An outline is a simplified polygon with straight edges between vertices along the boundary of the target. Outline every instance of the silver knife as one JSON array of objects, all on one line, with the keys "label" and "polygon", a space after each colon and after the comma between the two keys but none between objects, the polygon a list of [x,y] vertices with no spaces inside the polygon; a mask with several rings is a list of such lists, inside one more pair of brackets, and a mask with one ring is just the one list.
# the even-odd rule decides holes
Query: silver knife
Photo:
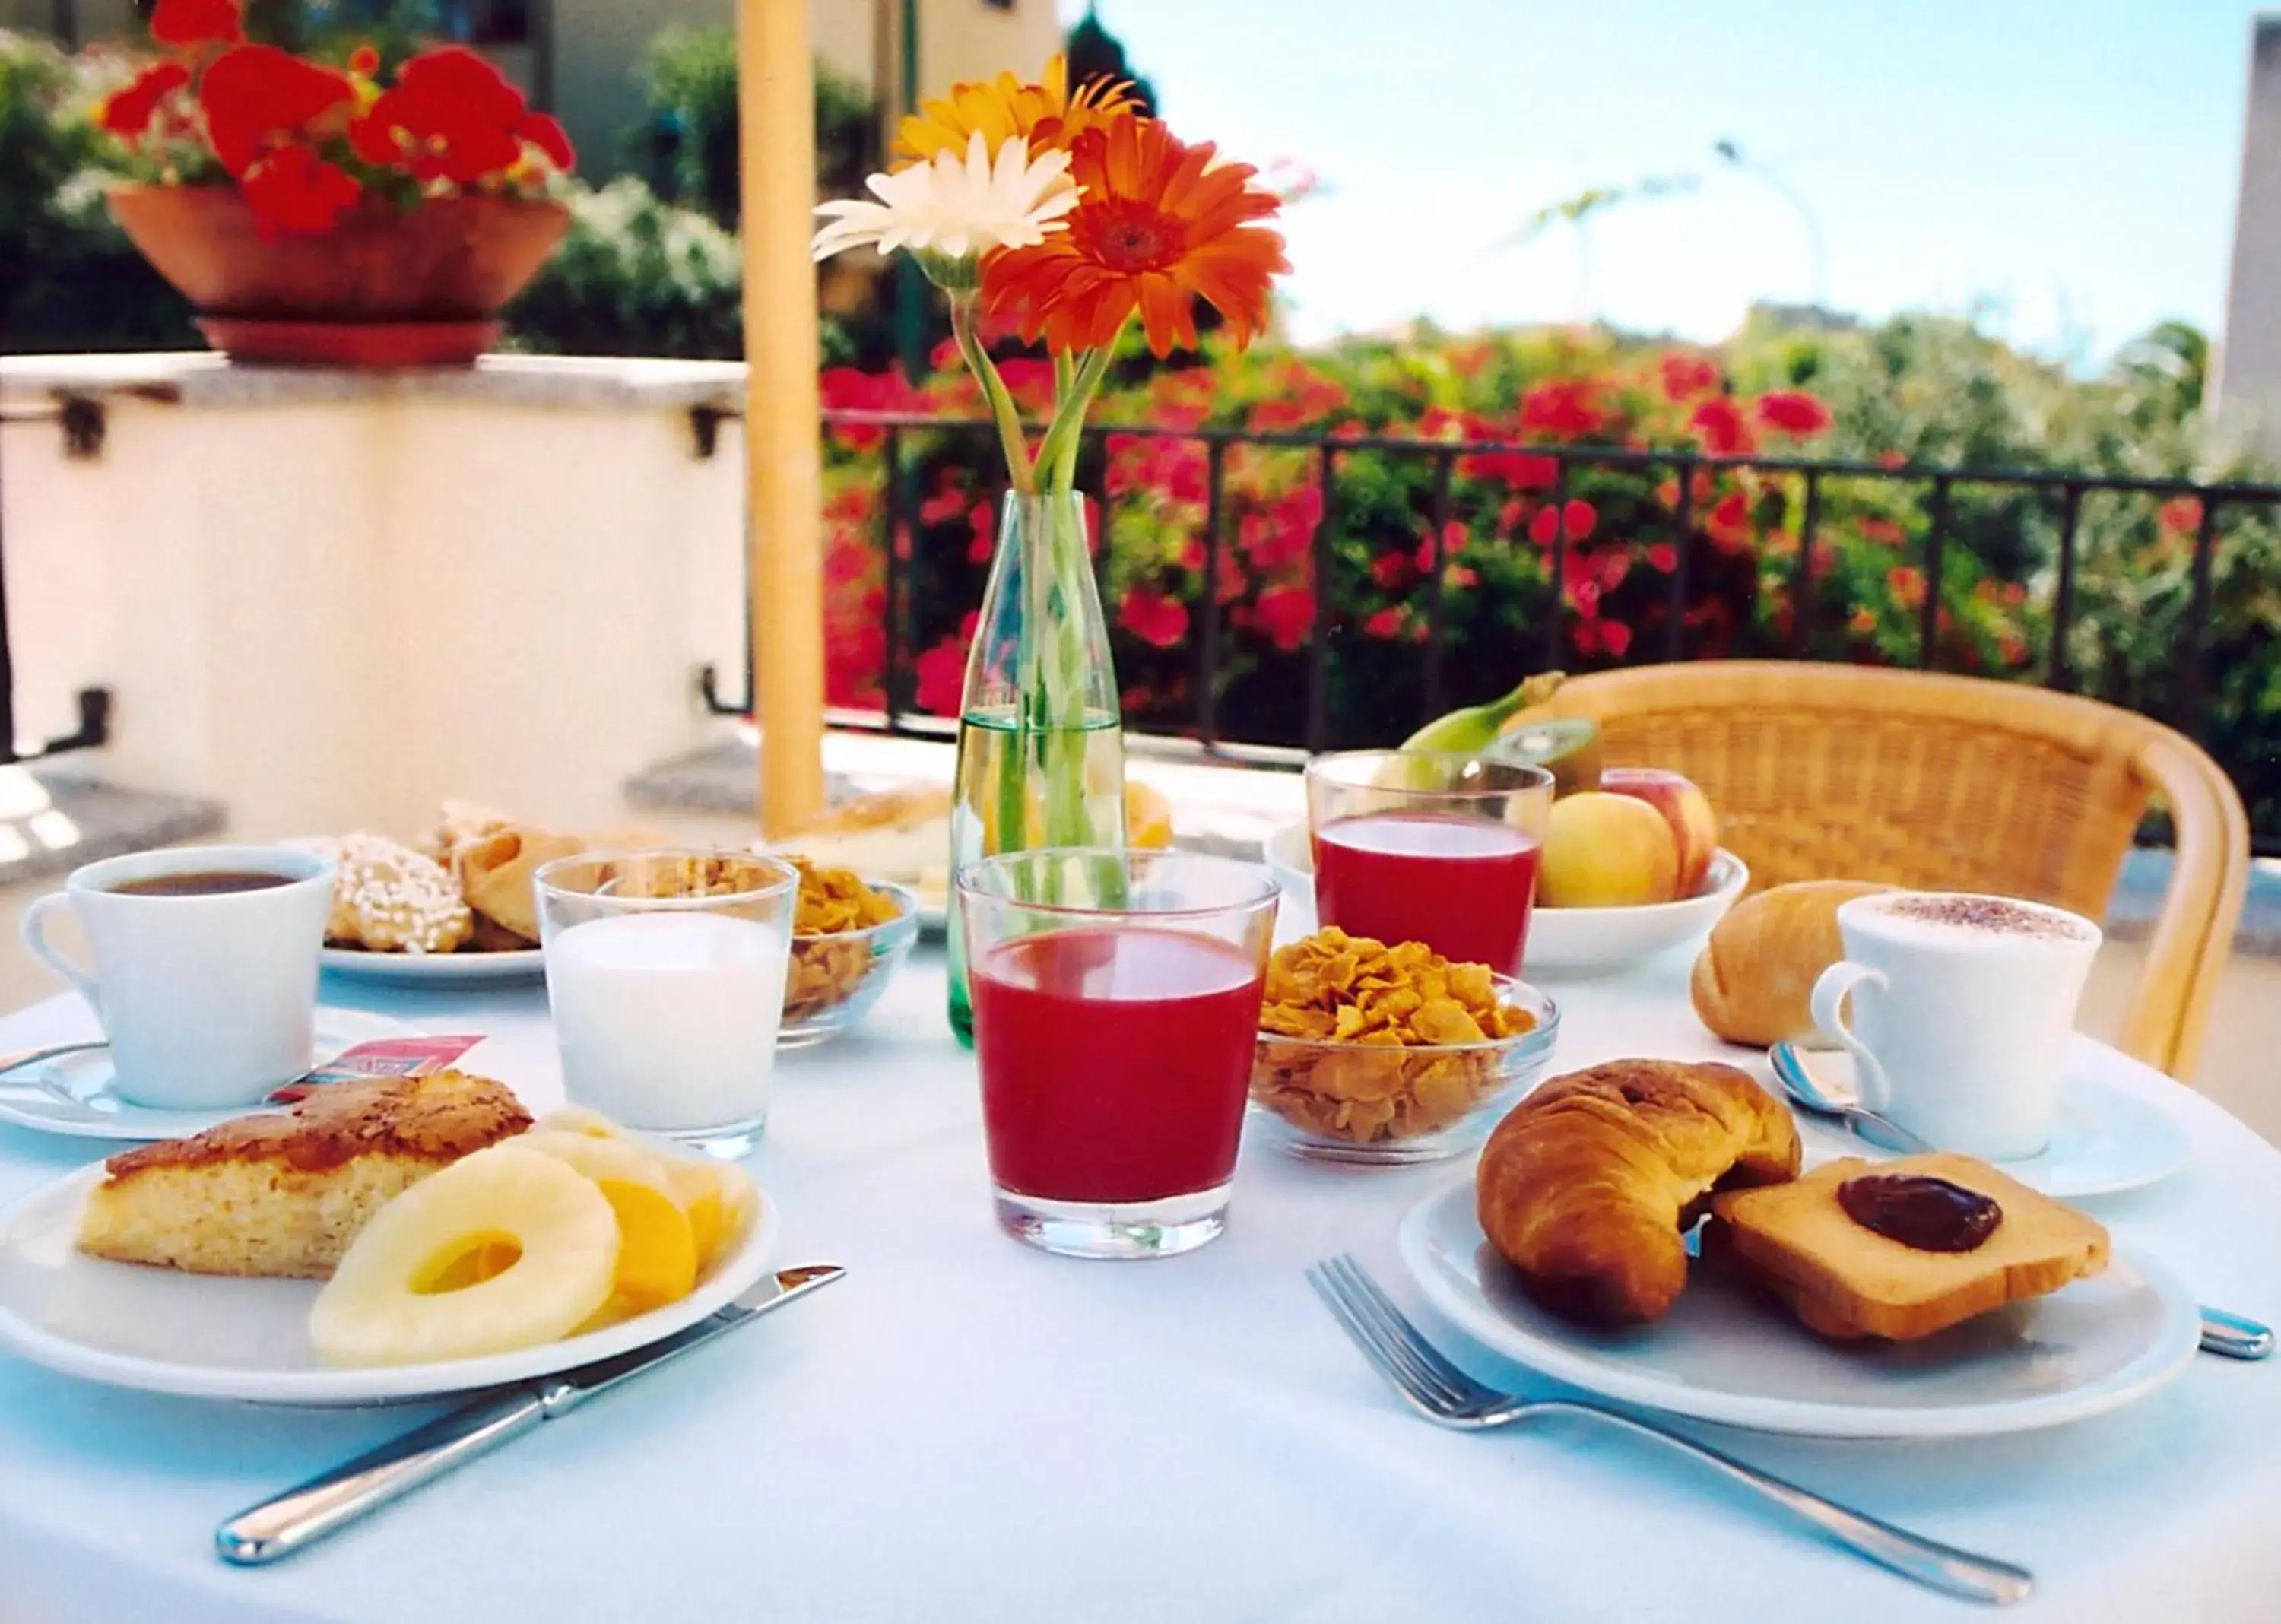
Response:
[{"label": "silver knife", "polygon": [[2269,1326],[2244,1316],[2204,1305],[2200,1307],[2200,1350],[2239,1360],[2253,1361],[2267,1358],[2275,1349],[2275,1333]]},{"label": "silver knife", "polygon": [[215,1530],[216,1549],[222,1560],[238,1566],[260,1566],[283,1558],[388,1503],[648,1370],[843,1277],[847,1271],[838,1264],[812,1264],[779,1271],[709,1317],[656,1343],[481,1397],[275,1497],[237,1513]]}]

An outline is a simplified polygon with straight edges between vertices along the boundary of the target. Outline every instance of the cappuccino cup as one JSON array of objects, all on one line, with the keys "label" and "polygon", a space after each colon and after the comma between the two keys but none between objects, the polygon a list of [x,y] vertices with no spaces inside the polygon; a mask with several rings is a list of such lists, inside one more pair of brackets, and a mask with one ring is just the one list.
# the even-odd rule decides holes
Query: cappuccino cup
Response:
[{"label": "cappuccino cup", "polygon": [[1862,1102],[1939,1148],[1999,1161],[2030,1158],[2047,1148],[2056,1114],[2062,1055],[2102,932],[2094,922],[2055,907],[1988,894],[1892,891],[1850,900],[1836,914],[1845,956],[1821,974],[1809,999],[1813,1022],[1852,1056]]},{"label": "cappuccino cup", "polygon": [[[333,862],[314,854],[272,847],[215,846],[138,853],[86,864],[69,875],[64,890],[37,899],[22,916],[21,932],[27,949],[75,988],[94,1009],[110,1045],[116,1094],[136,1104],[164,1109],[220,1109],[259,1103],[269,1091],[305,1073],[312,1060],[320,961],[334,885]],[[91,960],[85,967],[66,957],[46,939],[46,921],[58,909],[76,916]]]}]

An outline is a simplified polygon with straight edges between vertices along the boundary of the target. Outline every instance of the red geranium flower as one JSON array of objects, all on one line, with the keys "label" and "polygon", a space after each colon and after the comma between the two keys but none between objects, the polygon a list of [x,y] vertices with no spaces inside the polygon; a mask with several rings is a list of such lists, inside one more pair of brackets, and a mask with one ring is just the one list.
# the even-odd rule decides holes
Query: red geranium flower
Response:
[{"label": "red geranium flower", "polygon": [[1746,542],[1748,535],[1749,506],[1743,491],[1729,491],[1720,500],[1704,521],[1705,531],[1715,544],[1730,550]]},{"label": "red geranium flower", "polygon": [[1662,388],[1667,398],[1674,402],[1682,402],[1709,392],[1717,387],[1720,377],[1719,367],[1707,358],[1675,352],[1664,355],[1659,362]]},{"label": "red geranium flower", "polygon": [[1819,398],[1802,391],[1772,391],[1760,395],[1755,406],[1759,421],[1772,429],[1803,437],[1821,433],[1830,426],[1833,414]]},{"label": "red geranium flower", "polygon": [[1598,429],[1604,419],[1596,403],[1597,386],[1590,380],[1566,380],[1543,384],[1530,390],[1524,396],[1521,413],[1521,431],[1564,440],[1579,439]]},{"label": "red geranium flower", "polygon": [[1300,648],[1312,633],[1315,613],[1314,592],[1303,586],[1283,586],[1261,592],[1255,605],[1256,623],[1276,648],[1287,652]]},{"label": "red geranium flower", "polygon": [[1403,610],[1397,607],[1388,607],[1374,613],[1363,622],[1362,630],[1366,636],[1381,640],[1392,640],[1399,637],[1403,625]]},{"label": "red geranium flower", "polygon": [[236,0],[158,0],[150,22],[151,35],[159,43],[179,48],[214,43],[235,43],[243,38],[243,24]]},{"label": "red geranium flower", "polygon": [[426,51],[406,62],[396,81],[350,128],[350,140],[360,159],[376,166],[402,167],[417,179],[468,186],[513,166],[523,159],[526,141],[559,169],[569,169],[576,156],[558,120],[530,112],[522,94],[489,61],[465,47],[451,46]]},{"label": "red geranium flower", "polygon": [[1927,584],[1923,573],[1913,566],[1898,566],[1888,571],[1887,579],[1889,589],[1897,606],[1906,610],[1913,610],[1921,607],[1924,602]]},{"label": "red geranium flower", "polygon": [[190,71],[180,63],[161,62],[145,69],[137,78],[105,99],[97,109],[97,122],[104,130],[130,140],[138,139],[147,131],[161,103],[190,82]]},{"label": "red geranium flower", "polygon": [[313,65],[270,45],[237,45],[223,54],[206,70],[198,92],[210,140],[218,159],[233,177],[240,177],[273,144],[296,143],[329,114],[353,103],[355,92],[350,79],[338,72]]},{"label": "red geranium flower", "polygon": [[[1597,522],[1597,510],[1590,503],[1581,499],[1571,499],[1565,504],[1565,525],[1566,539],[1573,544],[1589,537]],[[1550,546],[1560,533],[1561,521],[1553,507],[1549,505],[1538,512],[1530,525],[1530,537],[1539,545]]]},{"label": "red geranium flower", "polygon": [[1720,396],[1703,401],[1689,417],[1689,427],[1705,448],[1713,455],[1728,456],[1745,455],[1755,450],[1755,440],[1736,403],[1728,396]]},{"label": "red geranium flower", "polygon": [[1668,575],[1675,572],[1678,563],[1677,547],[1672,543],[1654,543],[1647,550],[1647,558],[1651,567],[1661,573]]},{"label": "red geranium flower", "polygon": [[1121,627],[1154,648],[1167,649],[1178,646],[1187,635],[1190,617],[1184,603],[1144,584],[1128,590],[1119,607],[1118,623]]},{"label": "red geranium flower", "polygon": [[2164,502],[2158,510],[2157,518],[2158,526],[2161,530],[2182,535],[2191,533],[2198,528],[2202,520],[2202,506],[2199,499],[2192,497],[2179,497]]},{"label": "red geranium flower", "polygon": [[240,190],[254,213],[265,238],[286,233],[317,234],[330,228],[337,214],[353,205],[362,190],[359,182],[340,168],[320,159],[313,148],[298,142],[275,146],[249,166],[240,179]]}]

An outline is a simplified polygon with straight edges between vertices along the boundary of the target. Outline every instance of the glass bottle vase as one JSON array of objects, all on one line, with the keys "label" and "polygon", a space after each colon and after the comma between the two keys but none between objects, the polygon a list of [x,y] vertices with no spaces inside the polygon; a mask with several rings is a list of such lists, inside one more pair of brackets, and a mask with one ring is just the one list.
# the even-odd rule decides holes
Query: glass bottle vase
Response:
[{"label": "glass bottle vase", "polygon": [[971,1046],[971,1009],[955,877],[961,865],[1001,852],[1050,847],[1122,847],[1125,840],[1121,713],[1104,616],[1092,568],[1081,496],[1064,490],[1032,496],[1009,492],[964,678],[951,831],[948,936],[950,1022],[961,1043]]}]

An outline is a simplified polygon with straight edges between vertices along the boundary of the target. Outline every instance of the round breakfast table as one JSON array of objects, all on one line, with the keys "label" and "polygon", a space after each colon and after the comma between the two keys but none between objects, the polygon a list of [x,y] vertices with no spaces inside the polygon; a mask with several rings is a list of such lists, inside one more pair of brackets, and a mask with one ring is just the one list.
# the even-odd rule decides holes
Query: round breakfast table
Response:
[{"label": "round breakfast table", "polygon": [[[841,1262],[847,1280],[648,1375],[271,1569],[235,1570],[215,1559],[211,1535],[221,1519],[429,1417],[434,1407],[329,1412],[222,1404],[95,1387],[0,1355],[0,1621],[686,1620],[1206,1620],[1953,1619],[1968,1609],[1860,1562],[1652,1445],[1576,1419],[1460,1435],[1419,1420],[1357,1354],[1302,1278],[1310,1262],[1352,1249],[1414,1311],[1420,1303],[1393,1253],[1401,1214],[1467,1166],[1365,1171],[1306,1164],[1248,1144],[1226,1234],[1188,1257],[1133,1264],[1065,1261],[1026,1249],[996,1229],[988,1197],[973,1065],[946,1030],[940,955],[923,948],[857,1033],[780,1062],[767,1139],[749,1164],[783,1212],[783,1262]],[[1679,1424],[1747,1459],[1912,1528],[2031,1567],[2039,1587],[2018,1617],[2112,1620],[2281,1618],[2281,1368],[2199,1357],[2173,1383],[2122,1411],[2040,1433],[1942,1444],[1823,1442]],[[2125,1244],[2168,1262],[2204,1301],[2281,1320],[2281,1153],[2182,1087],[2082,1039],[2073,1063],[2176,1112],[2193,1142],[2192,1167],[2155,1187],[2086,1203]],[[561,1090],[543,992],[403,994],[329,980],[327,1001],[393,1015],[428,1031],[489,1033],[465,1061],[545,1108]],[[1624,1054],[1742,1059],[1705,1035],[1686,1004],[1682,957],[1607,982],[1552,987],[1566,1010],[1555,1071]],[[0,1202],[89,1162],[107,1147],[0,1126]],[[0,1019],[4,1050],[92,1032],[84,1007],[58,999]],[[1424,1314],[1434,1335],[1485,1380],[1549,1388]]]}]

